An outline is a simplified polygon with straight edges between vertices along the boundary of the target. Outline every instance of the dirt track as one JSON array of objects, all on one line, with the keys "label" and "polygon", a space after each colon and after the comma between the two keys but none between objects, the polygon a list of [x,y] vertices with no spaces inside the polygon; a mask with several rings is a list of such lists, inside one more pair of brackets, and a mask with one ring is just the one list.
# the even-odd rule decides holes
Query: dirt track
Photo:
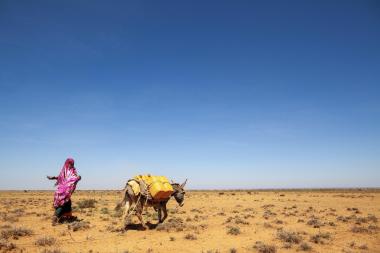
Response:
[{"label": "dirt track", "polygon": [[[1,232],[0,251],[12,250],[16,252],[22,250],[29,252],[201,252],[296,252],[305,250],[311,252],[380,252],[380,232],[377,219],[380,215],[380,191],[229,191],[187,192],[185,206],[177,209],[174,200],[169,201],[169,217],[164,224],[145,231],[139,230],[139,226],[131,226],[129,231],[122,231],[120,213],[114,212],[114,206],[121,196],[115,191],[78,191],[73,196],[73,207],[85,199],[96,199],[95,208],[76,208],[74,214],[84,221],[68,227],[68,223],[52,227],[50,219],[53,212],[51,206],[53,192],[4,192],[0,193],[0,228]],[[153,224],[157,222],[152,208],[144,216]]]}]

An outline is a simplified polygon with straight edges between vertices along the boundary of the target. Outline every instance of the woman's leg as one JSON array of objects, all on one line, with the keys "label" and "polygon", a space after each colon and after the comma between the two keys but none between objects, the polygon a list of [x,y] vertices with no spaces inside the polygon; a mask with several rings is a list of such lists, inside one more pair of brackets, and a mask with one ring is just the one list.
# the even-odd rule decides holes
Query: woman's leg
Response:
[{"label": "woman's leg", "polygon": [[63,207],[63,211],[62,214],[71,213],[72,209],[72,204],[70,199],[69,201],[65,203],[62,207]]},{"label": "woman's leg", "polygon": [[53,224],[54,226],[57,222],[61,221],[61,219],[66,213],[70,213],[72,209],[71,206],[71,200],[69,200],[69,201],[65,203],[61,206],[60,206],[55,209],[55,213],[53,219]]}]

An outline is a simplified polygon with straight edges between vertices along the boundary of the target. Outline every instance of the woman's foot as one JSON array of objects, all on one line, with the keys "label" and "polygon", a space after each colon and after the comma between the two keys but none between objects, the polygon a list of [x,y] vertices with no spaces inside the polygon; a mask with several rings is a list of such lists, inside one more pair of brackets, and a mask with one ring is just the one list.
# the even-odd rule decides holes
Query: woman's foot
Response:
[{"label": "woman's foot", "polygon": [[56,226],[57,225],[59,220],[57,216],[53,216],[52,219],[52,226]]}]

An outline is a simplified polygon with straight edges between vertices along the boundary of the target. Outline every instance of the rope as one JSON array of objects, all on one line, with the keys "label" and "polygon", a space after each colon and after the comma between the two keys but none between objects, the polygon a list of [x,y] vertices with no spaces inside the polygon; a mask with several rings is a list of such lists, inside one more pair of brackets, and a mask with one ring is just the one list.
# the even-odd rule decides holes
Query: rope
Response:
[{"label": "rope", "polygon": [[131,210],[133,211],[126,210],[128,211],[128,215],[124,218],[127,219],[128,219],[135,210],[140,199],[142,194],[140,194],[135,204],[133,209]]}]

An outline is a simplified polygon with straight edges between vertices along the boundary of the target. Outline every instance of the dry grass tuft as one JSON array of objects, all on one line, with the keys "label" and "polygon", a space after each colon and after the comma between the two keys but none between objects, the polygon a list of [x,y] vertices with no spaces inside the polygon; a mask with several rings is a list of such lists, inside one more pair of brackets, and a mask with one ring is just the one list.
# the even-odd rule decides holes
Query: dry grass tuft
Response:
[{"label": "dry grass tuft", "polygon": [[184,239],[191,240],[197,240],[197,237],[193,234],[186,234],[184,237]]},{"label": "dry grass tuft", "polygon": [[305,242],[302,242],[299,247],[299,250],[304,251],[310,251],[312,248],[310,245]]},{"label": "dry grass tuft", "polygon": [[186,227],[182,219],[177,217],[173,217],[175,218],[170,218],[166,221],[168,222],[158,224],[156,228],[159,231],[165,231],[169,232],[171,231],[175,231],[180,232],[178,231],[183,231]]},{"label": "dry grass tuft", "polygon": [[293,244],[298,244],[302,241],[302,237],[295,232],[286,231],[281,229],[277,231],[277,238],[284,242],[290,243]]},{"label": "dry grass tuft", "polygon": [[315,228],[319,228],[323,225],[319,220],[318,218],[314,217],[312,217],[307,223],[307,225],[312,226]]},{"label": "dry grass tuft", "polygon": [[68,229],[69,229],[75,232],[75,231],[86,230],[90,228],[90,223],[85,221],[76,221],[68,225]]},{"label": "dry grass tuft", "polygon": [[83,199],[85,200],[81,200],[77,202],[77,208],[80,209],[91,208],[95,208],[95,204],[98,202],[94,199]]},{"label": "dry grass tuft", "polygon": [[310,237],[310,241],[317,244],[325,244],[325,240],[327,240],[331,239],[331,234],[329,233],[317,233],[319,234],[313,235]]},{"label": "dry grass tuft", "polygon": [[40,253],[67,253],[63,251],[62,251],[59,249],[45,249]]},{"label": "dry grass tuft", "polygon": [[360,226],[355,226],[351,228],[351,232],[356,233],[369,233],[369,234],[377,231],[378,229],[379,228],[375,225],[369,225],[368,227]]},{"label": "dry grass tuft", "polygon": [[29,236],[33,234],[32,230],[20,227],[18,228],[14,228],[8,229],[1,231],[1,237],[2,239],[6,239],[10,238],[17,239],[20,237]]},{"label": "dry grass tuft", "polygon": [[233,235],[237,235],[241,234],[240,228],[236,226],[227,226],[227,234]]},{"label": "dry grass tuft", "polygon": [[45,236],[45,237],[40,238],[36,240],[35,244],[39,246],[51,246],[55,244],[56,240],[55,238],[49,236]]},{"label": "dry grass tuft", "polygon": [[3,239],[1,239],[0,242],[0,251],[3,252],[12,251],[16,249],[17,248],[15,244],[9,242]]},{"label": "dry grass tuft", "polygon": [[255,249],[260,253],[276,253],[276,247],[273,245],[264,244],[263,242],[259,241],[257,241],[253,247]]}]

